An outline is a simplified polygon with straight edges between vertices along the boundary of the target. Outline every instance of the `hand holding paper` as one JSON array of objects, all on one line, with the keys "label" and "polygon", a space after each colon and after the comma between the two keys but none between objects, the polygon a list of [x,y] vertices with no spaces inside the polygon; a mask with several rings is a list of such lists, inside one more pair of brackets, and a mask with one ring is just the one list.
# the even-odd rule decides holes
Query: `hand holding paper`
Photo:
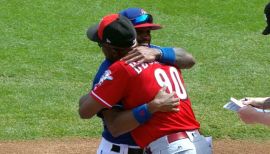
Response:
[{"label": "hand holding paper", "polygon": [[[247,106],[241,102],[243,101],[241,101],[236,99],[232,97],[231,97],[229,102],[223,106],[223,108],[233,111],[237,112],[239,109],[245,106]],[[259,112],[270,112],[269,110],[268,110],[262,111],[264,110],[253,107]]]}]

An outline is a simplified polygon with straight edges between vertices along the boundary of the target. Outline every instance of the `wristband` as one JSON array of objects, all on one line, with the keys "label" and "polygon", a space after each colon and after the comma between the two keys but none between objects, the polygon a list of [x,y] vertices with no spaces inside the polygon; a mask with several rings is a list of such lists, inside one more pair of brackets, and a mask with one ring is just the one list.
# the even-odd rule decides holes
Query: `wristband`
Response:
[{"label": "wristband", "polygon": [[143,105],[137,107],[133,109],[132,110],[133,115],[136,120],[141,124],[142,124],[149,120],[151,116],[151,114],[148,109],[148,105],[147,104],[143,104]]},{"label": "wristband", "polygon": [[156,59],[161,60],[163,56],[163,53],[161,49],[159,48],[155,48],[159,51],[160,55],[160,56]]},{"label": "wristband", "polygon": [[162,53],[162,55],[161,59],[160,59],[162,63],[176,64],[175,63],[175,53],[173,49],[174,48],[166,47],[162,47],[164,48],[160,48]]}]

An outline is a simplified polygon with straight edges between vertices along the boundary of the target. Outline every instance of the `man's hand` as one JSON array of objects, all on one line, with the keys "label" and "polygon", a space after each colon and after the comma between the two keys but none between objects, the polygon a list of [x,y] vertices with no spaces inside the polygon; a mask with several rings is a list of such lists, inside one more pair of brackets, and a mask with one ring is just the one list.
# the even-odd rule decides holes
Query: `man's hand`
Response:
[{"label": "man's hand", "polygon": [[247,97],[245,98],[244,98],[240,100],[243,104],[248,105],[250,105],[254,107],[262,109],[267,108],[269,108],[269,103],[265,103],[264,105],[264,102],[268,99],[270,98],[266,97]]},{"label": "man's hand", "polygon": [[162,112],[178,112],[179,110],[178,105],[179,107],[179,100],[181,99],[174,97],[176,96],[175,92],[171,93],[170,94],[166,93],[166,86],[164,86],[158,93],[152,101],[148,103],[149,111],[152,113],[159,111]]},{"label": "man's hand", "polygon": [[130,51],[129,52],[126,56],[121,59],[122,60],[126,61],[126,63],[136,62],[137,64],[135,65],[139,65],[145,62],[151,62],[156,60],[161,54],[158,49],[146,47],[147,46],[139,46]]}]

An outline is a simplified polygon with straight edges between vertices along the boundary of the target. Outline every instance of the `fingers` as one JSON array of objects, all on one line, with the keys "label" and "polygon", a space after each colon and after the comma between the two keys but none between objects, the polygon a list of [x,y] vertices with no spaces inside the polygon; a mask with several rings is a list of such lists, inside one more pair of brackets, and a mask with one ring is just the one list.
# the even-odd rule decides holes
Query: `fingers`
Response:
[{"label": "fingers", "polygon": [[129,64],[129,63],[136,62],[136,65],[135,66],[139,65],[138,62],[144,57],[141,55],[136,55],[132,57],[129,58],[131,59],[126,60],[126,63]]},{"label": "fingers", "polygon": [[176,99],[174,96],[174,101],[177,102],[181,101],[179,100],[181,99],[177,97]]},{"label": "fingers", "polygon": [[249,105],[253,102],[249,101],[243,101],[241,102],[245,105]]},{"label": "fingers", "polygon": [[141,55],[141,53],[137,51],[139,50],[135,48],[130,51],[128,53],[125,57],[122,58],[122,60],[127,60],[135,56],[140,55]]},{"label": "fingers", "polygon": [[250,101],[252,100],[248,97],[246,97],[239,100],[245,105],[251,105],[253,101]]},{"label": "fingers", "polygon": [[143,57],[140,59],[142,60],[138,60],[135,65],[135,67],[140,65],[145,62],[146,62],[145,59],[142,59]]},{"label": "fingers", "polygon": [[178,108],[172,108],[172,111],[175,112],[179,112],[181,110]]},{"label": "fingers", "polygon": [[131,53],[130,53],[121,59],[122,60],[126,61],[127,64],[134,62],[136,62],[136,66],[142,64],[142,63],[147,61],[146,60],[144,57],[145,56],[137,52],[133,52]]},{"label": "fingers", "polygon": [[181,110],[177,107],[170,107],[165,110],[161,112],[179,112]]},{"label": "fingers", "polygon": [[166,92],[167,88],[167,85],[162,85],[164,86],[160,89],[158,94],[162,95],[162,97],[166,98],[170,98],[171,96],[171,94]]},{"label": "fingers", "polygon": [[176,100],[180,101],[178,100],[180,100],[180,97],[179,99],[176,93],[177,92],[173,92],[168,94],[169,99]]},{"label": "fingers", "polygon": [[138,54],[136,51],[132,50],[130,51],[129,51],[127,55],[124,57],[120,59],[122,60],[126,60],[130,59]]},{"label": "fingers", "polygon": [[165,86],[164,84],[160,91],[164,91],[165,92],[167,88],[166,84]]},{"label": "fingers", "polygon": [[179,109],[180,101],[179,103],[179,98],[172,98],[171,102],[168,104],[168,107],[167,112],[177,112],[181,109]]},{"label": "fingers", "polygon": [[248,101],[247,100],[248,99],[246,97],[239,100],[242,102]]},{"label": "fingers", "polygon": [[179,102],[176,102],[171,104],[173,107],[178,107],[180,103]]}]

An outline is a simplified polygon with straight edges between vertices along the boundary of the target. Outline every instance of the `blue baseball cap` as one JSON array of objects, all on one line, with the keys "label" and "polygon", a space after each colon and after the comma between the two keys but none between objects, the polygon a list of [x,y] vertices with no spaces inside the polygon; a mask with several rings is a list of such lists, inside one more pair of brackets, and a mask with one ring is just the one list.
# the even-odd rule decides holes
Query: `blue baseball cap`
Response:
[{"label": "blue baseball cap", "polygon": [[141,28],[150,28],[151,30],[155,30],[163,28],[159,24],[155,24],[153,23],[153,19],[152,15],[148,13],[144,10],[140,8],[130,8],[123,10],[118,13],[128,18],[132,23],[136,29]]}]

